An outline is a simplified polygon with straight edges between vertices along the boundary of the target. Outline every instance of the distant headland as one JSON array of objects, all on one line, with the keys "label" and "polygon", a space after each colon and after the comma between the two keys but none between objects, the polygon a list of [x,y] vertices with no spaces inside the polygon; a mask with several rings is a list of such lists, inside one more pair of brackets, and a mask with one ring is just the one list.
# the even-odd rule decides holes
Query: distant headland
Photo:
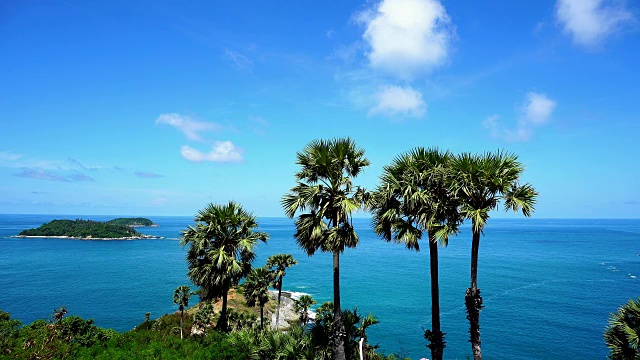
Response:
[{"label": "distant headland", "polygon": [[22,231],[16,236],[25,238],[29,237],[46,238],[66,238],[88,240],[122,240],[145,239],[157,239],[162,237],[142,234],[133,228],[135,227],[158,226],[148,219],[144,218],[118,218],[105,222],[79,219],[73,220],[55,220],[44,224],[37,228]]}]

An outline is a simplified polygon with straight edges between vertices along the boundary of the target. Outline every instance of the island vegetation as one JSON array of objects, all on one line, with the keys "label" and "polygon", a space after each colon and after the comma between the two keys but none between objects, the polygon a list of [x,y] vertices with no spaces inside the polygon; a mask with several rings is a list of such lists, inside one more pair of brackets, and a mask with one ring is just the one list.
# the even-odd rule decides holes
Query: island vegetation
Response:
[{"label": "island vegetation", "polygon": [[130,226],[126,225],[121,225],[108,222],[101,222],[90,220],[77,219],[75,220],[54,220],[39,227],[34,229],[25,230],[19,233],[17,237],[63,237],[83,239],[129,239],[156,238],[155,236],[143,235]]},{"label": "island vegetation", "polygon": [[151,220],[147,218],[137,217],[132,218],[117,218],[106,222],[109,224],[120,225],[134,227],[155,227],[159,226]]},{"label": "island vegetation", "polygon": [[[355,309],[343,309],[340,304],[340,256],[346,248],[358,247],[359,238],[352,225],[352,214],[358,210],[369,210],[373,215],[372,228],[383,240],[396,242],[418,252],[424,236],[430,255],[431,310],[432,324],[423,334],[432,359],[443,360],[446,341],[440,319],[438,265],[438,246],[447,244],[451,235],[457,234],[467,220],[471,223],[472,241],[470,286],[461,302],[467,309],[472,358],[482,359],[479,319],[483,305],[477,278],[479,245],[491,211],[499,206],[531,217],[538,194],[531,185],[520,181],[524,168],[515,155],[502,151],[480,154],[463,153],[458,155],[435,148],[416,148],[399,156],[383,170],[379,185],[371,192],[353,183],[369,163],[362,150],[348,138],[313,141],[297,154],[296,185],[284,195],[281,203],[287,217],[296,217],[294,240],[310,257],[318,251],[332,253],[334,301],[321,304],[310,313],[316,302],[309,294],[283,302],[282,291],[287,269],[298,263],[290,254],[273,254],[263,266],[254,267],[256,243],[269,241],[269,234],[259,230],[256,217],[237,203],[208,204],[194,216],[194,223],[182,231],[180,244],[186,249],[187,276],[199,289],[194,294],[189,286],[181,285],[173,292],[173,301],[179,310],[152,321],[146,312],[144,322],[129,332],[122,333],[96,327],[92,321],[66,315],[66,310],[56,310],[50,321],[39,320],[26,326],[0,311],[0,358],[76,358],[80,359],[161,358],[347,360],[379,360],[406,359],[401,355],[383,355],[367,340],[367,329],[381,321],[371,314],[364,316]],[[116,219],[106,223],[83,220],[55,220],[38,228],[22,232],[24,236],[122,237],[139,235],[132,227],[143,223],[136,219]],[[626,305],[612,316],[604,338],[615,359],[630,359],[638,355],[638,300]],[[201,300],[189,309],[189,299],[197,293]]]}]

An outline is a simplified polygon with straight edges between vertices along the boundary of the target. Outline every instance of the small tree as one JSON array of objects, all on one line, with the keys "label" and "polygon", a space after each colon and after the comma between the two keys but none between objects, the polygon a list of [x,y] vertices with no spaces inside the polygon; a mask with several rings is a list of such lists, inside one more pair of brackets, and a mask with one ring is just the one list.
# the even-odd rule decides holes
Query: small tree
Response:
[{"label": "small tree", "polygon": [[317,301],[313,299],[310,295],[303,295],[298,299],[294,301],[294,311],[299,314],[301,323],[302,326],[306,326],[309,320],[309,316],[308,313],[311,306],[317,304]]},{"label": "small tree", "polygon": [[173,299],[173,303],[179,305],[179,309],[181,313],[180,322],[180,331],[181,339],[183,339],[183,327],[184,309],[188,306],[189,300],[194,293],[192,293],[188,285],[180,286],[174,290]]},{"label": "small tree", "polygon": [[258,305],[260,308],[260,325],[262,330],[264,327],[264,305],[269,301],[269,294],[268,289],[275,279],[275,275],[272,271],[265,267],[261,267],[252,270],[247,277],[244,290],[244,293],[248,306],[254,306]]},{"label": "small tree", "polygon": [[151,313],[150,312],[146,312],[145,315],[145,322],[147,329],[148,330],[149,330],[151,325],[150,324],[150,317]]},{"label": "small tree", "polygon": [[609,324],[605,330],[604,335],[605,342],[610,351],[609,357],[614,360],[631,360],[640,359],[640,298],[636,299],[631,299],[625,304],[620,307],[616,313],[610,313]]},{"label": "small tree", "polygon": [[286,274],[286,269],[294,265],[297,265],[298,263],[291,254],[277,254],[268,258],[267,262],[267,266],[275,271],[275,279],[273,285],[278,291],[277,305],[276,312],[276,322],[275,327],[277,328],[279,325],[279,313],[281,301],[281,295],[283,282],[283,278]]},{"label": "small tree", "polygon": [[61,307],[55,308],[53,311],[53,322],[55,322],[57,324],[61,322],[63,318],[67,313],[68,312],[66,307],[62,306]]}]

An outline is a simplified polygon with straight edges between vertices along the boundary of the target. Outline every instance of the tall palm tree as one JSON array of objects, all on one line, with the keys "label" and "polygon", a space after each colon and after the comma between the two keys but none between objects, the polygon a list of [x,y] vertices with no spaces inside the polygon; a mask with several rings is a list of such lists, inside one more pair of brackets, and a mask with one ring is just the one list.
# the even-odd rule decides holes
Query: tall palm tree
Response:
[{"label": "tall palm tree", "polygon": [[499,151],[495,153],[485,153],[481,155],[466,153],[461,154],[452,159],[451,164],[453,175],[452,187],[461,201],[460,211],[464,217],[471,220],[472,226],[471,283],[465,294],[465,303],[467,311],[467,317],[470,323],[470,340],[475,360],[482,359],[479,318],[482,307],[482,298],[477,283],[478,254],[481,236],[489,218],[489,211],[496,209],[502,202],[505,210],[521,211],[525,216],[529,217],[533,213],[538,193],[529,183],[520,184],[519,181],[524,169],[517,156],[507,152]]},{"label": "tall palm tree", "polygon": [[238,204],[232,201],[225,205],[209,204],[194,217],[195,226],[190,226],[182,232],[181,242],[182,246],[190,245],[187,251],[188,275],[193,283],[201,287],[201,294],[203,301],[222,296],[222,311],[216,328],[222,331],[227,331],[227,298],[229,289],[236,284],[251,271],[251,263],[255,257],[254,249],[258,241],[266,242],[269,234],[255,230],[259,227],[254,216],[245,210]]},{"label": "tall palm tree", "polygon": [[273,285],[278,291],[277,307],[276,316],[276,320],[275,327],[277,328],[279,325],[279,313],[281,301],[281,294],[282,290],[283,278],[286,274],[286,269],[294,265],[297,265],[298,263],[291,254],[277,254],[268,258],[266,265],[274,270],[276,275],[275,280]]},{"label": "tall palm tree", "polygon": [[610,351],[609,357],[613,360],[631,360],[640,359],[640,298],[636,299],[631,299],[625,304],[620,307],[616,313],[611,313],[604,335],[605,342]]},{"label": "tall palm tree", "polygon": [[194,293],[192,293],[190,287],[187,285],[182,285],[174,290],[173,299],[173,303],[179,305],[179,309],[181,313],[180,322],[180,331],[181,339],[183,339],[183,326],[184,310],[188,305],[189,301],[191,297]]},{"label": "tall palm tree", "polygon": [[419,241],[425,232],[427,234],[430,257],[430,268],[432,329],[425,332],[425,336],[430,342],[428,346],[431,350],[433,359],[441,360],[445,346],[444,333],[441,331],[438,270],[438,243],[446,245],[451,234],[456,232],[461,221],[457,200],[449,188],[449,176],[448,162],[452,156],[449,152],[442,152],[435,148],[426,149],[419,147],[399,156],[389,165],[384,167],[381,182],[372,196],[373,217],[372,222],[375,232],[385,240],[404,244],[409,249],[420,251]]},{"label": "tall palm tree", "polygon": [[300,315],[301,326],[305,327],[309,320],[309,310],[313,305],[317,304],[317,301],[313,299],[310,295],[303,295],[298,299],[294,301],[294,311]]},{"label": "tall palm tree", "polygon": [[275,279],[275,273],[267,267],[263,267],[259,268],[256,268],[251,271],[247,277],[244,288],[244,294],[248,306],[254,306],[258,305],[260,308],[260,328],[264,329],[264,305],[269,301],[269,288]]},{"label": "tall palm tree", "polygon": [[357,147],[354,141],[349,138],[336,138],[329,140],[314,140],[305,147],[302,152],[298,152],[296,163],[302,168],[294,175],[298,183],[283,198],[281,202],[287,216],[292,219],[296,213],[301,212],[295,221],[296,229],[294,236],[298,245],[311,257],[317,250],[333,253],[334,316],[333,339],[334,356],[338,360],[345,360],[344,339],[344,326],[342,322],[340,303],[340,254],[347,248],[355,248],[360,240],[351,223],[352,213],[363,206],[365,190],[354,185],[353,181],[370,162],[364,157],[364,150]]}]

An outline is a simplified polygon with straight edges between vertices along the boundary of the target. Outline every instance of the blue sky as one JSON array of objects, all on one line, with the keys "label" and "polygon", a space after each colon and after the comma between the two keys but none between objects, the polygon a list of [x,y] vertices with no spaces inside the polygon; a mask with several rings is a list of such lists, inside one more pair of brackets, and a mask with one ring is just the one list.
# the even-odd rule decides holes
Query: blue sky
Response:
[{"label": "blue sky", "polygon": [[351,135],[373,163],[359,179],[360,184],[373,189],[383,166],[400,153],[417,146],[479,152],[503,149],[517,153],[526,167],[523,180],[532,183],[540,193],[536,218],[640,218],[640,174],[637,145],[640,139],[640,8],[637,2],[612,0],[492,1],[383,0],[379,1],[206,2],[56,1],[3,1],[0,5],[0,213],[108,214],[123,215],[192,215],[209,202],[237,201],[259,216],[284,216],[278,201],[294,185],[295,153],[312,139]]}]

